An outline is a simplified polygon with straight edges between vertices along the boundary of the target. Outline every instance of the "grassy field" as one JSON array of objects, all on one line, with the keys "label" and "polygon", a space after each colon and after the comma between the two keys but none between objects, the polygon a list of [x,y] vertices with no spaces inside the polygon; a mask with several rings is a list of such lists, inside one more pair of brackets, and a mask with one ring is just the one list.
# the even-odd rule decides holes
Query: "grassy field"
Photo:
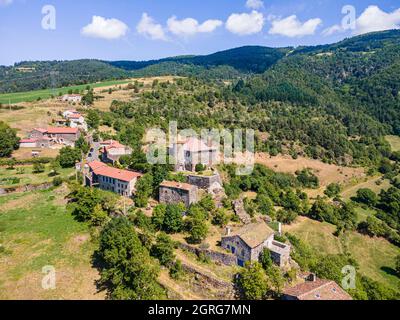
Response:
[{"label": "grassy field", "polygon": [[56,96],[60,93],[65,94],[70,90],[84,90],[88,85],[93,88],[107,87],[117,85],[126,84],[133,81],[128,79],[126,80],[121,80],[107,81],[95,83],[80,85],[58,88],[52,89],[38,90],[26,92],[21,92],[5,94],[0,94],[0,103],[4,104],[36,101],[39,98],[43,100],[49,98],[53,95]]},{"label": "grassy field", "polygon": [[[65,196],[67,192],[65,186],[54,190],[30,193],[16,194],[0,197],[0,243],[2,247],[0,254],[0,299],[27,299],[31,300],[44,299],[104,299],[104,293],[98,293],[94,282],[98,277],[98,271],[92,268],[91,259],[95,246],[90,240],[88,225],[76,221],[65,207]],[[45,275],[42,271],[43,266],[54,266],[56,274],[56,288],[52,290],[46,290],[42,288],[42,280]]]},{"label": "grassy field", "polygon": [[[30,184],[38,184],[52,181],[54,177],[49,175],[50,171],[51,171],[49,165],[45,165],[45,172],[41,173],[33,174],[33,165],[27,165],[25,166],[15,166],[15,169],[7,169],[7,167],[0,167],[0,187],[15,187]],[[69,169],[61,169],[59,176],[63,178],[67,177],[74,173],[74,169],[67,168]]]},{"label": "grassy field", "polygon": [[367,180],[350,186],[345,188],[343,192],[341,194],[342,198],[346,201],[350,201],[351,197],[355,196],[358,190],[362,188],[366,188],[370,189],[376,193],[379,194],[381,190],[387,190],[390,186],[390,181],[388,180],[381,181],[381,177],[374,177]]},{"label": "grassy field", "polygon": [[391,146],[393,151],[400,151],[400,137],[398,136],[390,135],[385,137],[387,141],[388,141]]},{"label": "grassy field", "polygon": [[318,252],[328,254],[335,254],[345,252],[345,247],[359,263],[359,272],[368,276],[375,280],[393,288],[399,291],[400,280],[397,276],[392,274],[395,264],[395,257],[400,254],[400,249],[381,238],[371,238],[355,232],[351,232],[338,238],[333,235],[336,229],[336,227],[327,223],[322,223],[303,217],[299,217],[293,225],[284,227],[284,231],[296,235],[318,251]]}]

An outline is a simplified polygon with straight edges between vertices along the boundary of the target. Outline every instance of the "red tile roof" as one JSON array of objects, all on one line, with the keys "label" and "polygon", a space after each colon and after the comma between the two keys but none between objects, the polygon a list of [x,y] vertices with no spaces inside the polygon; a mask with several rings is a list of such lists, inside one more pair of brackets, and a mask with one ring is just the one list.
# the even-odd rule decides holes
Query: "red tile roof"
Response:
[{"label": "red tile roof", "polygon": [[27,139],[22,139],[18,142],[21,143],[33,143],[38,141],[38,139],[33,138],[29,139],[29,138]]},{"label": "red tile roof", "polygon": [[67,118],[76,119],[78,119],[82,117],[82,115],[78,113],[73,113],[75,114],[68,115]]},{"label": "red tile roof", "polygon": [[46,133],[47,131],[47,129],[39,128],[35,128],[32,130],[37,131],[38,131],[42,133]]},{"label": "red tile roof", "polygon": [[334,281],[322,279],[318,279],[315,281],[306,281],[293,287],[284,290],[284,294],[288,296],[293,297],[299,300],[352,300],[351,296],[338,285]]},{"label": "red tile roof", "polygon": [[94,161],[88,164],[89,166],[95,174],[112,178],[127,182],[129,182],[133,180],[134,179],[141,177],[142,175],[141,173],[125,170],[119,169],[112,167],[110,167],[103,163],[98,161]]},{"label": "red tile roof", "polygon": [[190,184],[177,182],[171,181],[165,181],[160,184],[161,187],[164,187],[178,189],[189,191],[196,187],[195,186]]},{"label": "red tile roof", "polygon": [[50,134],[77,134],[79,130],[76,128],[53,127],[49,127],[46,132]]},{"label": "red tile roof", "polygon": [[190,137],[185,140],[178,141],[178,144],[183,144],[183,148],[188,151],[195,152],[211,151],[215,151],[217,149],[213,146],[209,146],[202,140],[194,137]]}]

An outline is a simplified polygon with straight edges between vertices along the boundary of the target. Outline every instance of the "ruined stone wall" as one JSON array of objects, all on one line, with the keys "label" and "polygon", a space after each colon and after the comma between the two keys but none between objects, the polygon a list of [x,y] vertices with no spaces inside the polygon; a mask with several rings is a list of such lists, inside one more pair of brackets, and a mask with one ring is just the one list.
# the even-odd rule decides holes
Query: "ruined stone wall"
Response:
[{"label": "ruined stone wall", "polygon": [[185,271],[194,275],[195,277],[195,283],[191,284],[198,288],[199,291],[207,291],[211,292],[214,297],[215,298],[223,300],[233,300],[235,297],[235,292],[234,287],[232,282],[223,281],[203,272],[204,271],[198,270],[198,269],[184,263],[182,263],[182,266]]},{"label": "ruined stone wall", "polygon": [[187,176],[188,180],[188,183],[197,186],[199,189],[208,190],[212,188],[217,185],[219,185],[222,189],[222,181],[219,174],[216,174],[212,176],[207,176],[189,175]]},{"label": "ruined stone wall", "polygon": [[50,189],[53,185],[52,181],[48,183],[46,183],[34,185],[31,184],[17,187],[12,187],[0,188],[0,195],[8,194],[13,193],[19,193],[32,191],[41,190],[45,190]]},{"label": "ruined stone wall", "polygon": [[213,261],[217,263],[223,264],[228,266],[232,266],[237,264],[237,258],[233,255],[228,253],[224,253],[218,252],[211,250],[197,248],[189,245],[184,244],[180,244],[180,247],[199,256],[200,252]]},{"label": "ruined stone wall", "polygon": [[159,198],[160,203],[169,204],[177,204],[181,202],[183,202],[188,208],[190,205],[190,200],[189,192],[184,190],[171,188],[164,187],[160,187]]}]

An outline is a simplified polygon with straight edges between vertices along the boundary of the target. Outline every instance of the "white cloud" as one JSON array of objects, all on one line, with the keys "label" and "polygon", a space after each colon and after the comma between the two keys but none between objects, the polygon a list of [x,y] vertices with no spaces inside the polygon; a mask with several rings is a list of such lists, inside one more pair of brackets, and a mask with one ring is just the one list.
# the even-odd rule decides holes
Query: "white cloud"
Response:
[{"label": "white cloud", "polygon": [[[352,33],[357,35],[366,33],[370,32],[381,31],[400,28],[400,8],[390,13],[383,12],[378,6],[370,6],[365,9],[361,15],[356,19],[355,28]],[[350,29],[341,25],[334,25],[321,32],[325,36],[329,36],[336,33],[342,33]]]},{"label": "white cloud", "polygon": [[332,35],[336,33],[340,33],[345,31],[343,27],[339,25],[334,25],[330,27],[323,30],[322,33],[323,36],[328,36]]},{"label": "white cloud", "polygon": [[303,23],[298,19],[296,15],[292,15],[282,19],[274,17],[271,21],[272,25],[269,31],[269,34],[274,34],[281,35],[289,37],[300,37],[308,35],[312,35],[316,33],[315,32],[318,26],[322,24],[322,20],[318,18],[311,19]]},{"label": "white cloud", "polygon": [[221,20],[207,20],[201,24],[196,20],[192,18],[187,18],[182,20],[178,20],[174,15],[173,17],[169,18],[167,22],[168,28],[170,32],[176,35],[181,36],[190,36],[194,35],[198,33],[208,33],[212,32],[223,24]]},{"label": "white cloud", "polygon": [[264,4],[262,0],[247,0],[246,4],[246,8],[247,7],[251,9],[259,9],[265,6],[264,5]]},{"label": "white cloud", "polygon": [[136,29],[138,33],[150,38],[153,40],[167,40],[163,27],[159,24],[156,23],[152,17],[148,16],[148,14],[147,13],[143,13],[141,20],[138,24],[136,28]]},{"label": "white cloud", "polygon": [[128,30],[128,26],[120,20],[116,19],[107,19],[100,16],[92,16],[92,22],[81,30],[81,34],[88,37],[99,38],[110,40],[117,39],[122,37],[126,34]]},{"label": "white cloud", "polygon": [[226,28],[231,32],[235,34],[242,35],[249,35],[254,34],[260,32],[263,28],[265,20],[263,14],[257,11],[253,10],[250,14],[246,13],[238,14],[232,14],[228,19],[226,23]]},{"label": "white cloud", "polygon": [[7,6],[13,3],[13,0],[0,0],[0,6]]},{"label": "white cloud", "polygon": [[358,18],[356,22],[356,30],[353,32],[356,34],[361,34],[370,32],[387,30],[400,28],[400,8],[390,13],[383,12],[378,6],[369,6]]}]

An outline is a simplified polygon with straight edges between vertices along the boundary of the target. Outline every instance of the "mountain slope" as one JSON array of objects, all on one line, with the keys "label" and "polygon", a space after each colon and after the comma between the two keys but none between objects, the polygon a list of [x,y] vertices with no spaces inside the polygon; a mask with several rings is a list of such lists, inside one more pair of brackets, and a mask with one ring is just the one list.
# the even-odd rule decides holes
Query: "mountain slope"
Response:
[{"label": "mountain slope", "polygon": [[271,48],[259,46],[247,46],[223,51],[208,55],[200,56],[182,56],[156,60],[140,62],[130,61],[120,61],[110,62],[111,65],[128,70],[139,70],[151,66],[168,62],[173,62],[179,65],[192,65],[210,68],[220,66],[228,66],[245,73],[262,73],[279,60],[289,51],[289,48]]},{"label": "mountain slope", "polygon": [[52,88],[89,83],[105,80],[120,79],[130,77],[129,72],[112,66],[106,63],[96,60],[77,60],[73,61],[41,61],[23,62],[16,64],[12,67],[8,67],[0,66],[0,93],[17,92]]},{"label": "mountain slope", "polygon": [[[342,113],[345,109],[344,122],[354,117],[354,113],[363,113],[382,124],[382,128],[399,135],[400,133],[400,31],[395,30],[369,34],[345,40],[338,44],[298,49],[280,60],[261,76],[256,76],[241,85],[236,89],[244,96],[249,97],[250,101],[282,101],[294,104],[307,105],[324,108],[329,112]],[[363,133],[365,125],[362,121],[349,128],[351,134],[358,134]]]}]

